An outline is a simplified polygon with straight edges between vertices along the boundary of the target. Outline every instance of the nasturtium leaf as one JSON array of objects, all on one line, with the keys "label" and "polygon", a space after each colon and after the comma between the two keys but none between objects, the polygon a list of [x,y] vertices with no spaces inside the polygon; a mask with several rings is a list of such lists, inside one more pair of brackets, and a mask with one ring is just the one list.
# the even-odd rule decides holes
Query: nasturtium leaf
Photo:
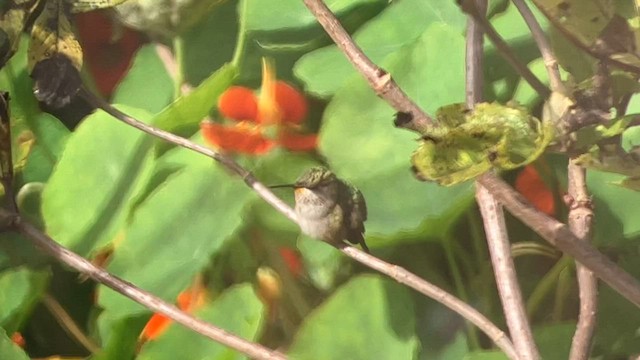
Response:
[{"label": "nasturtium leaf", "polygon": [[48,274],[43,271],[36,271],[30,270],[25,267],[9,269],[0,272],[0,326],[10,332],[17,331],[30,314],[31,311],[38,302],[46,289],[48,282]]},{"label": "nasturtium leaf", "polygon": [[633,206],[622,206],[619,204],[632,204],[640,201],[640,192],[631,190],[617,184],[625,179],[623,175],[592,170],[588,170],[587,174],[588,188],[594,199],[594,206],[597,210],[598,221],[594,222],[594,240],[596,244],[606,246],[614,246],[628,240],[636,238],[640,233],[640,224],[637,220],[640,216],[640,208]]},{"label": "nasturtium leaf", "polygon": [[28,360],[31,358],[11,340],[4,329],[0,328],[0,358],[10,360]]},{"label": "nasturtium leaf", "polygon": [[[116,246],[111,263],[108,268],[111,272],[169,301],[173,302],[180,291],[184,290],[200,270],[209,262],[210,258],[243,224],[242,212],[252,193],[242,182],[227,174],[225,169],[219,166],[208,165],[202,166],[195,165],[186,168],[171,177],[156,189],[136,210],[132,217],[130,225],[124,230],[123,238]],[[128,316],[143,311],[143,307],[108,289],[101,289],[99,303],[108,311],[119,316]]]},{"label": "nasturtium leaf", "polygon": [[566,323],[558,323],[537,327],[533,329],[533,333],[535,341],[539,348],[541,359],[558,360],[568,359],[571,346],[571,340],[575,331],[576,327],[575,323]]},{"label": "nasturtium leaf", "polygon": [[[320,150],[326,157],[334,172],[360,189],[367,201],[368,219],[365,224],[367,237],[374,236],[371,245],[375,247],[376,237],[384,237],[403,231],[414,230],[427,220],[437,221],[443,226],[431,227],[426,232],[430,234],[446,231],[452,219],[469,205],[473,192],[473,184],[464,184],[451,188],[444,188],[432,183],[422,183],[415,179],[410,170],[410,157],[416,145],[416,134],[393,127],[394,111],[383,100],[379,99],[362,79],[354,78],[338,91],[326,110],[320,134]],[[444,104],[462,101],[464,94],[464,38],[457,29],[442,23],[435,23],[412,44],[395,53],[382,64],[391,73],[402,88],[421,106],[429,112]]]},{"label": "nasturtium leaf", "polygon": [[60,107],[68,104],[78,91],[81,85],[81,81],[79,73],[82,67],[82,49],[73,32],[70,20],[69,5],[65,0],[51,0],[45,2],[44,8],[33,24],[28,53],[28,67],[35,82],[35,88],[34,93],[39,100],[55,107]]},{"label": "nasturtium leaf", "polygon": [[[217,326],[237,336],[250,341],[257,341],[263,324],[263,305],[254,292],[251,285],[242,283],[227,290],[218,298],[195,312],[194,316]],[[178,324],[172,324],[165,333],[158,338],[145,344],[136,358],[142,360],[146,359],[157,360],[182,358],[195,359],[222,360],[246,359],[246,356],[236,351],[185,328]]]},{"label": "nasturtium leaf", "polygon": [[38,181],[43,182],[48,179],[55,165],[62,155],[65,145],[70,133],[67,127],[59,120],[53,116],[47,113],[42,113],[32,121],[27,122],[34,136],[34,144],[28,157],[23,172],[24,181],[29,182]]},{"label": "nasturtium leaf", "polygon": [[118,85],[112,98],[111,102],[146,110],[153,114],[158,113],[171,102],[173,95],[173,82],[166,69],[156,50],[156,45],[145,45],[138,50],[128,71],[126,76]]},{"label": "nasturtium leaf", "polygon": [[464,104],[455,104],[442,107],[436,112],[436,120],[440,126],[423,134],[420,146],[413,155],[412,161],[416,175],[422,179],[432,181],[448,186],[472,179],[492,168],[507,170],[523,166],[539,157],[553,138],[554,132],[552,123],[544,123],[529,114],[526,109],[515,104],[506,106],[496,103],[477,103],[473,110],[468,110]]},{"label": "nasturtium leaf", "polygon": [[[313,15],[301,1],[293,0],[263,0],[259,1],[248,1],[246,5],[245,20],[246,31],[271,31],[280,30],[284,28],[302,28],[311,26],[318,23]],[[380,3],[380,0],[330,0],[325,2],[335,15],[339,16],[357,7],[367,3]]]},{"label": "nasturtium leaf", "polygon": [[[363,50],[374,62],[378,63],[386,58],[390,54],[398,51],[404,46],[415,42],[428,27],[435,23],[449,26],[452,31],[463,32],[466,22],[466,17],[462,15],[455,2],[449,1],[440,2],[436,6],[433,2],[418,0],[393,1],[378,17],[371,20],[356,32],[354,39]],[[294,70],[296,75],[305,83],[307,91],[320,96],[327,97],[335,93],[356,71],[343,54],[334,44],[311,52],[301,58],[296,64]]]},{"label": "nasturtium leaf", "polygon": [[155,126],[172,132],[177,129],[188,128],[197,129],[198,125],[216,104],[218,96],[227,88],[230,86],[237,73],[237,69],[232,64],[226,64],[212,74],[190,93],[178,99],[153,118],[152,122]]},{"label": "nasturtium leaf", "polygon": [[[65,149],[44,190],[42,213],[45,221],[47,233],[58,242],[85,256],[112,241],[128,215],[128,208],[139,187],[144,184],[149,174],[150,164],[149,150],[152,143],[149,137],[138,130],[121,123],[104,112],[98,111],[85,119],[68,138]],[[149,113],[132,108],[120,107],[121,111],[130,114],[138,119],[149,120]]]},{"label": "nasturtium leaf", "polygon": [[415,315],[412,301],[407,289],[396,283],[374,275],[364,275],[353,279],[337,290],[328,300],[313,311],[306,319],[295,337],[289,352],[290,359],[312,359],[316,360],[331,359],[367,359],[411,359],[415,357],[419,346],[415,333]]},{"label": "nasturtium leaf", "polygon": [[100,351],[92,355],[91,360],[107,360],[133,358],[137,352],[139,336],[148,320],[148,316],[141,315],[129,317],[119,317],[115,318],[108,312],[102,312],[98,317],[96,324],[97,332],[99,336],[101,345]]}]

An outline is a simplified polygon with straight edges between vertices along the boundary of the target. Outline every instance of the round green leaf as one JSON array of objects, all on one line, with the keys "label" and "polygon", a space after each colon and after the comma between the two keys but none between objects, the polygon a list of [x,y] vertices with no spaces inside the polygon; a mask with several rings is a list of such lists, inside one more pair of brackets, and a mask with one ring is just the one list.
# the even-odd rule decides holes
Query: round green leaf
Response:
[{"label": "round green leaf", "polygon": [[353,279],[339,289],[307,318],[301,327],[290,349],[289,355],[293,359],[311,359],[315,360],[334,359],[368,360],[373,359],[413,359],[419,346],[415,334],[415,315],[412,301],[406,289],[396,283],[371,275],[365,275]]},{"label": "round green leaf", "polygon": [[[241,215],[244,207],[251,198],[251,192],[240,180],[230,177],[220,166],[190,166],[167,180],[137,208],[128,227],[124,231],[123,239],[117,243],[109,271],[171,302],[175,299],[179,292],[186,288],[195,274],[207,264],[211,255],[221,247],[243,223]],[[130,315],[142,311],[143,307],[110,290],[104,289],[100,294],[99,302],[108,311],[121,316]]]},{"label": "round green leaf", "polygon": [[[114,119],[104,112],[98,111],[85,119],[68,139],[65,149],[44,190],[42,197],[42,212],[48,234],[61,244],[83,255],[87,254],[95,248],[101,247],[113,239],[115,233],[126,218],[128,207],[139,185],[144,183],[149,171],[148,155],[151,141],[145,134]],[[137,109],[122,107],[121,110],[139,119],[148,119],[150,115]]]}]

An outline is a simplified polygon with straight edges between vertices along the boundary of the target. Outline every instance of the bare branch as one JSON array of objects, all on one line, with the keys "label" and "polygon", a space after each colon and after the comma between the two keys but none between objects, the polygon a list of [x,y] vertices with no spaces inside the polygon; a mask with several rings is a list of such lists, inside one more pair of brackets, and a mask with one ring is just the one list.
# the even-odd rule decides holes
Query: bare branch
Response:
[{"label": "bare branch", "polygon": [[[592,272],[577,261],[576,267],[579,288],[580,308],[576,331],[573,337],[569,360],[584,360],[588,359],[597,321],[597,310],[598,298],[597,279]],[[570,198],[568,224],[571,230],[580,241],[589,242],[591,237],[593,214],[591,199],[587,191],[586,178],[586,171],[571,159],[568,168],[568,194]]]},{"label": "bare branch", "polygon": [[323,1],[311,0],[303,0],[305,4],[314,15],[318,21],[336,44],[345,54],[354,67],[359,71],[379,97],[383,98],[393,107],[400,112],[411,114],[410,119],[406,122],[397,123],[395,125],[415,131],[420,132],[430,127],[437,126],[431,117],[427,114],[401,90],[392,78],[390,74],[373,63],[355,43],[330,10]]},{"label": "bare branch", "polygon": [[[490,254],[497,286],[507,324],[517,352],[522,359],[540,359],[527,316],[513,260],[503,211],[501,206],[486,189],[479,185],[476,188],[476,198],[483,219],[487,242]],[[483,71],[483,40],[482,29],[472,16],[468,16],[467,25],[466,52],[466,103],[468,108],[472,109],[476,103],[482,101]],[[471,0],[476,1],[476,5],[483,15],[486,11],[487,4],[485,0]]]},{"label": "bare branch", "polygon": [[271,350],[259,344],[245,340],[194,317],[180,310],[175,306],[165,302],[161,299],[125,281],[94,265],[85,259],[63,247],[38,229],[14,214],[0,207],[0,219],[12,219],[13,227],[50,256],[81,273],[87,275],[96,281],[105,285],[117,292],[143,305],[152,311],[164,315],[187,328],[256,359],[275,360],[282,360],[287,359],[284,355],[276,351]]},{"label": "bare branch", "polygon": [[4,195],[9,207],[12,212],[17,212],[18,209],[13,188],[13,172],[12,147],[9,108],[9,93],[5,92],[0,92],[0,183],[4,190]]},{"label": "bare branch", "polygon": [[[502,331],[470,306],[460,300],[413,274],[401,268],[378,259],[350,246],[339,246],[340,250],[348,256],[365,265],[393,278],[438,301],[457,312],[480,328],[507,354],[515,354],[513,347]],[[84,89],[83,94],[91,103],[107,112],[121,121],[145,132],[169,142],[192,150],[214,159],[231,171],[241,177],[244,181],[250,187],[277,210],[296,223],[297,219],[295,212],[285,203],[273,194],[269,188],[257,181],[253,175],[238,164],[230,157],[193,143],[189,140],[145,124],[114,108],[108,103],[96,97]]]},{"label": "bare branch", "polygon": [[242,178],[247,185],[251,188],[268,203],[297,224],[297,217],[294,211],[284,202],[271,192],[269,188],[257,181],[253,174],[240,166],[235,160],[230,157],[189,141],[189,140],[146,124],[135,119],[113,107],[111,104],[97,97],[89,91],[83,88],[80,93],[90,104],[108,113],[123,122],[146,133],[174,144],[197,152],[213,159],[219,162],[229,170]]},{"label": "bare branch", "polygon": [[509,63],[531,86],[541,97],[546,99],[550,94],[550,90],[528,69],[526,65],[521,62],[515,55],[508,45],[497,32],[483,14],[478,9],[474,0],[462,0],[459,4],[464,12],[473,17],[483,29],[484,32],[489,38],[499,52]]},{"label": "bare branch", "polygon": [[539,211],[520,194],[502,180],[494,175],[487,172],[476,180],[485,187],[515,216],[550,243],[562,251],[568,254],[592,271],[597,276],[635,305],[640,307],[640,282],[610,260],[587,242],[580,241],[567,226]]},{"label": "bare branch", "polygon": [[550,84],[552,91],[559,91],[564,93],[564,86],[561,80],[558,63],[551,46],[542,28],[532,12],[523,0],[512,0],[512,1],[519,11],[525,22],[529,28],[536,43],[540,51],[550,80]]}]

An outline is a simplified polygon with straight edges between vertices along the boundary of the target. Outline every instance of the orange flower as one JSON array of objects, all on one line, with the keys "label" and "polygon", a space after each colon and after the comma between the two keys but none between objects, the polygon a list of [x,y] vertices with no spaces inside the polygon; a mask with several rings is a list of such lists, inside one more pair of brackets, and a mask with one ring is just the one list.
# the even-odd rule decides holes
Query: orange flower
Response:
[{"label": "orange flower", "polygon": [[299,254],[294,250],[288,247],[281,247],[279,250],[280,255],[283,259],[289,270],[294,276],[294,277],[298,278],[302,275],[304,270],[302,261]]},{"label": "orange flower", "polygon": [[[205,303],[207,295],[204,287],[197,278],[193,285],[188,289],[180,293],[177,298],[177,306],[181,311],[190,312],[194,311]],[[155,339],[165,332],[168,327],[172,322],[172,320],[161,314],[155,313],[150,319],[145,326],[140,336],[143,341],[147,341]]]},{"label": "orange flower", "polygon": [[515,184],[515,188],[539,210],[553,217],[556,213],[554,197],[552,192],[543,181],[535,167],[532,165],[527,165],[518,175]]},{"label": "orange flower", "polygon": [[[211,145],[222,150],[257,155],[265,154],[277,145],[293,151],[310,151],[315,149],[317,145],[317,134],[299,134],[300,123],[306,118],[308,110],[307,102],[303,95],[295,88],[285,82],[276,80],[272,64],[268,60],[263,60],[263,78],[259,96],[256,96],[253,90],[240,86],[233,86],[227,89],[218,99],[218,108],[221,115],[236,122],[232,126],[208,121],[201,122],[201,129],[205,140]],[[267,134],[276,134],[274,139]]]},{"label": "orange flower", "polygon": [[11,337],[11,341],[20,347],[23,348],[26,346],[26,342],[20,332],[14,332]]}]

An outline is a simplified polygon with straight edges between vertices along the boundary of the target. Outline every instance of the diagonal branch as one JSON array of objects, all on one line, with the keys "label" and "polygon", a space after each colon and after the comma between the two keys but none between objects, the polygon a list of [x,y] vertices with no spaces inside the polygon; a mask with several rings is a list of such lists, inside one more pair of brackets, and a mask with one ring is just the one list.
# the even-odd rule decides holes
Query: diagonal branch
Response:
[{"label": "diagonal branch", "polygon": [[[508,328],[515,347],[521,359],[539,359],[540,357],[533,338],[533,334],[528,320],[522,295],[518,281],[514,263],[503,210],[501,206],[485,188],[478,184],[476,188],[476,198],[484,223],[486,237],[497,286]],[[472,109],[476,103],[482,101],[483,71],[483,36],[482,28],[472,16],[468,16],[467,25],[466,52],[466,103],[468,108]],[[476,2],[476,6],[481,9],[483,15],[486,11],[487,4],[485,0],[471,0]]]},{"label": "diagonal branch", "polygon": [[46,253],[61,262],[81,273],[87,275],[96,281],[105,285],[117,292],[143,305],[154,312],[160,313],[188,328],[209,338],[254,358],[268,360],[285,360],[285,356],[277,351],[271,350],[259,344],[245,340],[183,312],[176,307],[149,293],[142,290],[134,285],[123,280],[96,266],[80,256],[61,246],[34,226],[23,220],[19,216],[0,207],[0,223],[10,222],[12,228],[20,232]]},{"label": "diagonal branch", "polygon": [[342,26],[335,16],[323,1],[307,0],[303,0],[306,5],[336,44],[345,54],[348,59],[367,81],[371,87],[379,97],[383,98],[394,108],[402,113],[407,113],[411,115],[411,119],[396,124],[397,126],[418,132],[433,126],[437,126],[431,117],[422,110],[416,103],[409,99],[402,89],[395,83],[390,74],[372,62],[354,42],[350,36]]}]

